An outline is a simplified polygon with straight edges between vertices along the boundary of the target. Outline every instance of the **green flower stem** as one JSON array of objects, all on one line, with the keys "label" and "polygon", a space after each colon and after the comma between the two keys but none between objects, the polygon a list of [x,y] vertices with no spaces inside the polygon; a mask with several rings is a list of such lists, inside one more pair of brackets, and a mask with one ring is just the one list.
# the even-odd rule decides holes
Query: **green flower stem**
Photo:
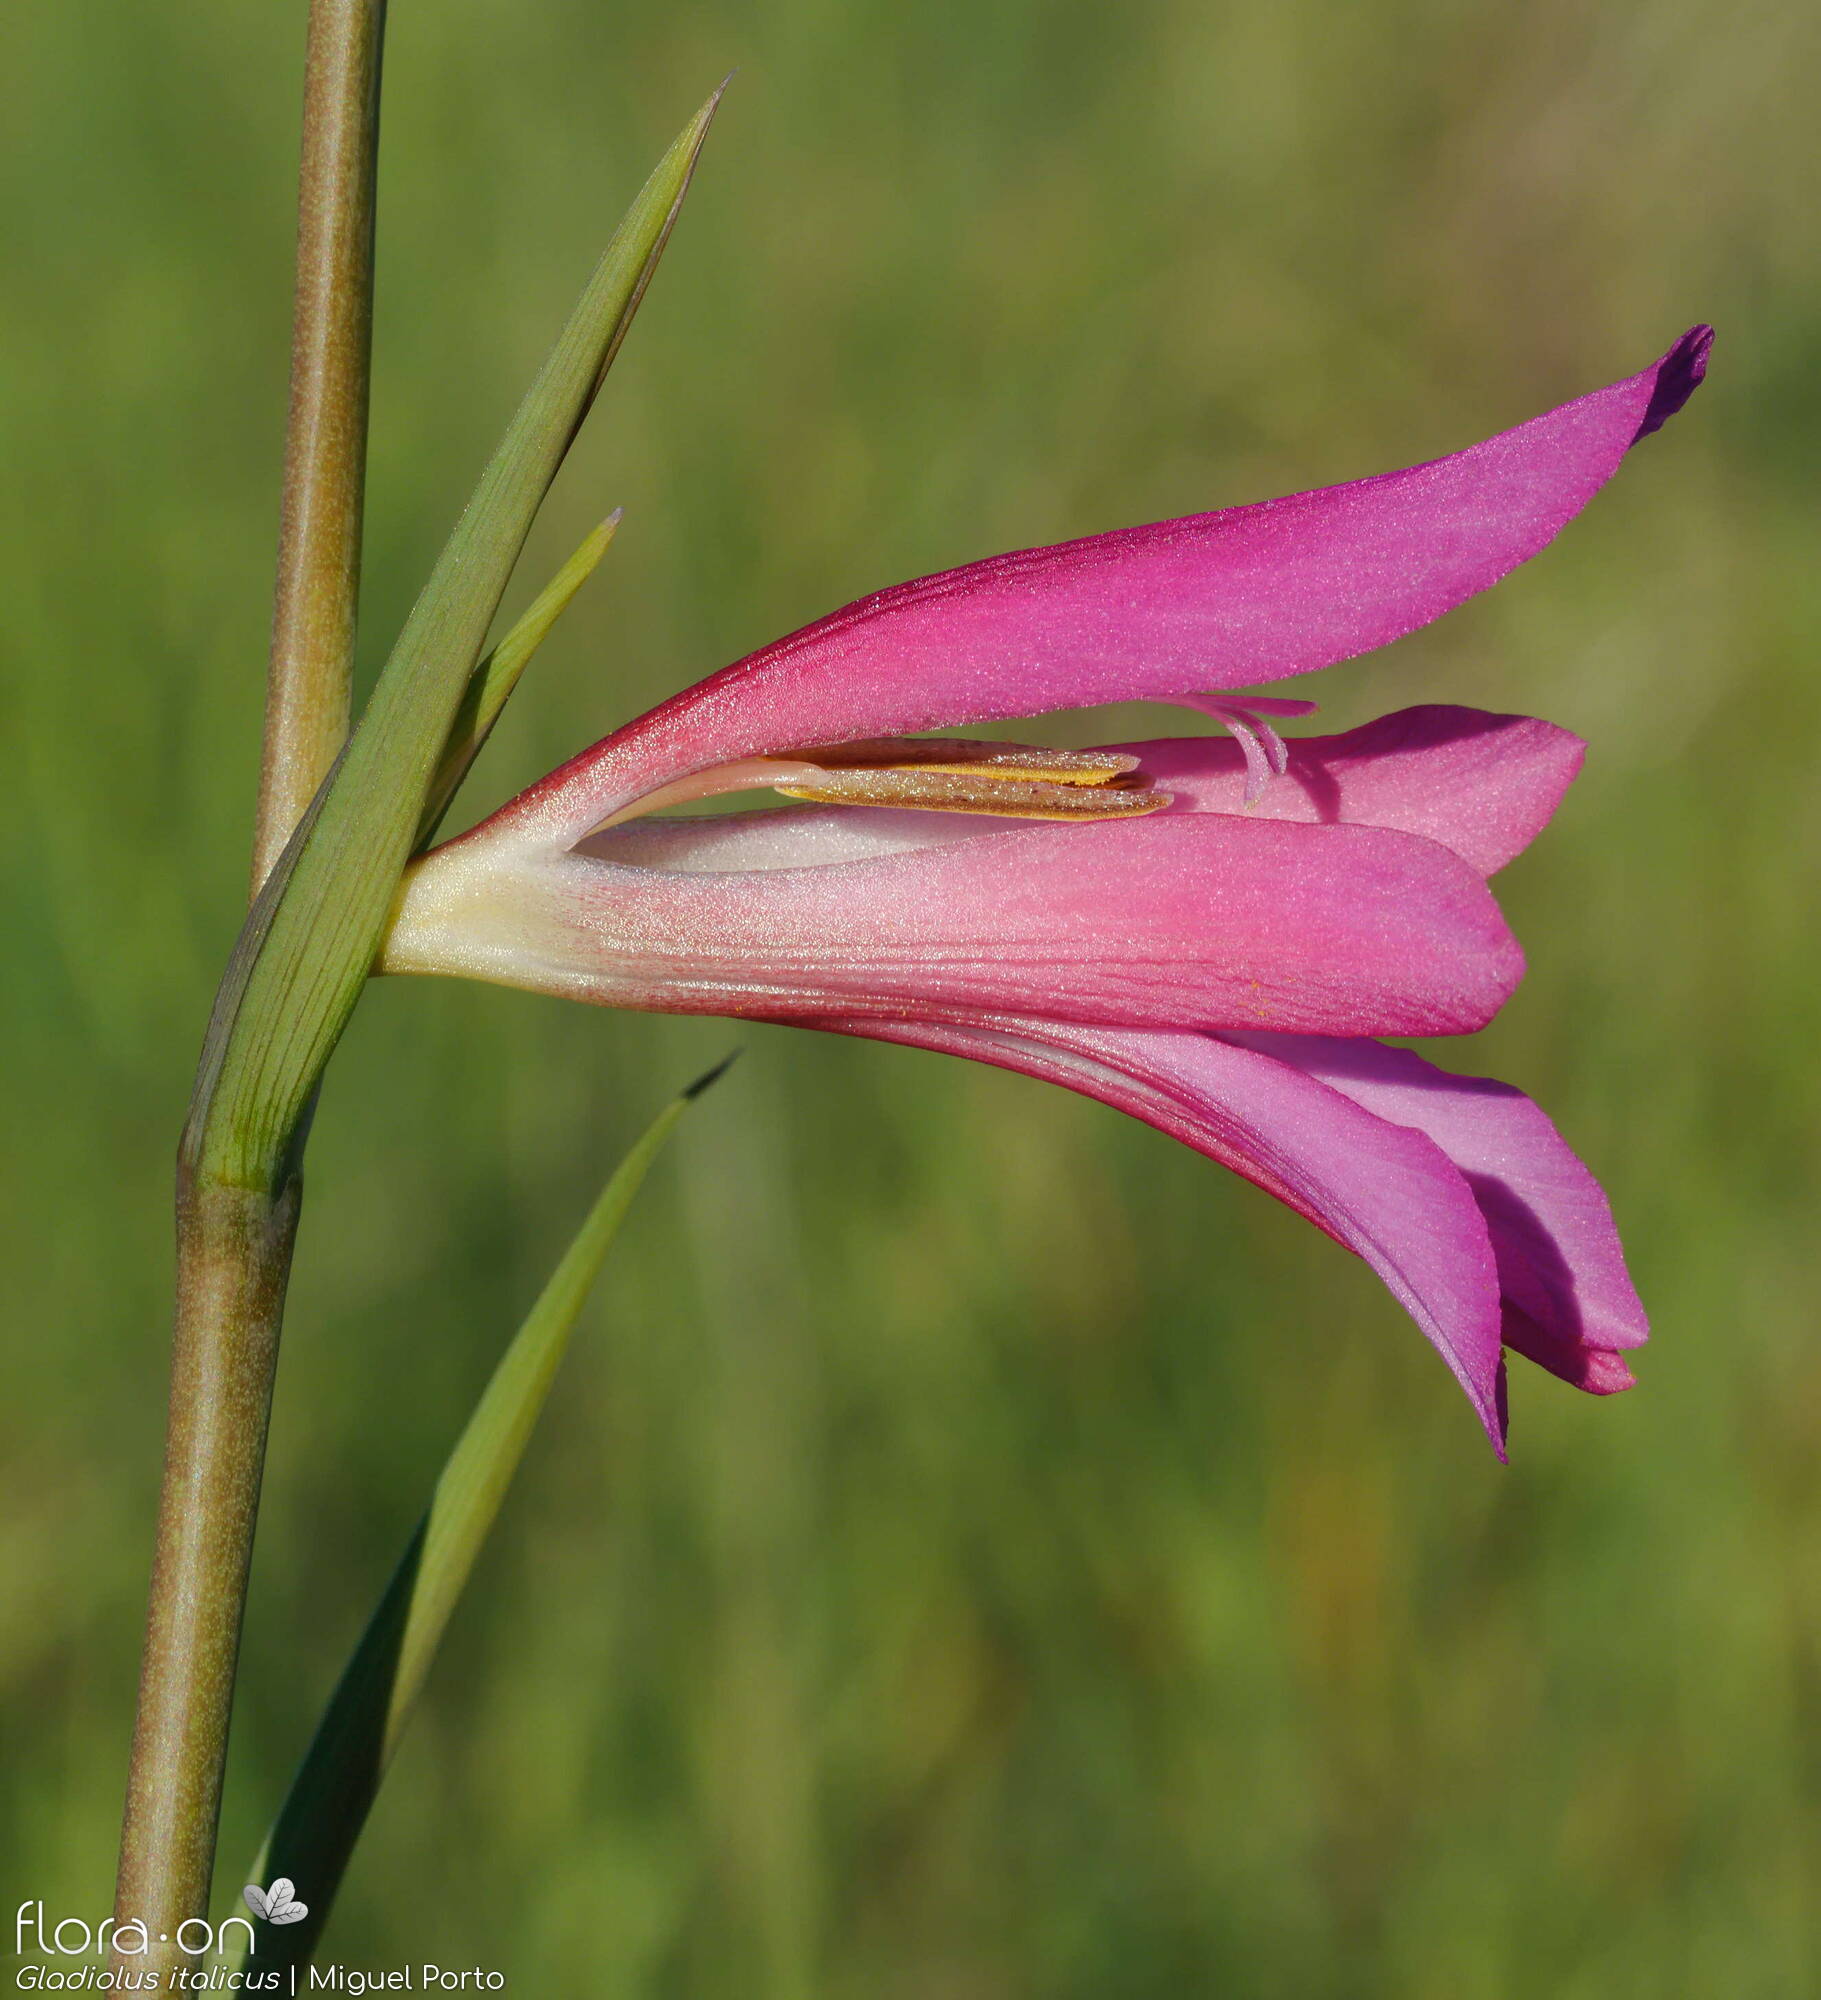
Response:
[{"label": "green flower stem", "polygon": [[[117,1920],[140,1919],[150,1936],[147,1955],[115,1964],[165,1969],[189,1961],[175,1943],[185,1919],[207,1915],[245,1591],[257,1512],[283,1305],[296,1231],[299,1186],[293,1177],[272,1191],[231,1188],[182,1171],[178,1198],[175,1333],[164,1473],[117,1887]],[[253,891],[258,891],[340,751],[348,730],[367,438],[380,67],[386,0],[311,0],[307,40],[291,383],[261,777],[254,832]]]},{"label": "green flower stem", "polygon": [[117,1922],[142,1921],[151,1941],[146,1955],[115,1959],[118,1966],[161,1969],[194,1961],[177,1948],[180,1925],[207,1913],[247,1573],[251,1554],[284,1298],[299,1208],[295,1181],[277,1196],[186,1181],[179,1192],[176,1321],[164,1475],[117,1890]]},{"label": "green flower stem", "polygon": [[311,0],[307,46],[291,379],[261,776],[254,837],[253,888],[257,892],[336,756],[347,734],[360,561],[371,347],[376,163],[385,0]]}]

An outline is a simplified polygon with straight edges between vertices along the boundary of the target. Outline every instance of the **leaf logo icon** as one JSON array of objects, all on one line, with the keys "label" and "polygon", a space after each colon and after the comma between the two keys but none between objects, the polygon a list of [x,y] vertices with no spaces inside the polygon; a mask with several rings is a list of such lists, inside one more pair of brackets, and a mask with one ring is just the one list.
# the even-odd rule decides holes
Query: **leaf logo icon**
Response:
[{"label": "leaf logo icon", "polygon": [[288,1878],[280,1877],[275,1879],[269,1889],[262,1890],[257,1884],[249,1884],[243,1890],[243,1900],[255,1915],[275,1925],[296,1923],[308,1915],[308,1906],[295,1898],[295,1884]]}]

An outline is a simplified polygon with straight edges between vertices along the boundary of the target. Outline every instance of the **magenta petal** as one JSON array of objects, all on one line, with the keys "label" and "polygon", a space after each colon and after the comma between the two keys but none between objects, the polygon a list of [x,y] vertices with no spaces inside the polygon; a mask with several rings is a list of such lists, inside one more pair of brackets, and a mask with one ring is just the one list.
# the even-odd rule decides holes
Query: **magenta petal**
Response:
[{"label": "magenta petal", "polygon": [[1450,457],[1347,484],[994,558],[875,593],[709,677],[587,751],[497,814],[545,837],[574,839],[665,779],[742,757],[813,743],[913,732],[1116,701],[1248,687],[1319,668],[1383,645],[1435,619],[1540,551],[1610,477],[1633,442],[1678,407],[1702,375],[1709,333],[1696,328],[1655,365]]},{"label": "magenta petal", "polygon": [[1570,732],[1538,719],[1430,704],[1398,711],[1343,734],[1287,739],[1287,770],[1247,804],[1253,760],[1228,738],[1171,739],[1107,746],[1135,753],[1155,785],[1176,795],[1172,812],[1248,812],[1255,818],[1378,825],[1416,833],[1448,847],[1484,875],[1501,868],[1542,831],[1580,767],[1586,746]]},{"label": "magenta petal", "polygon": [[759,813],[700,823],[719,865],[705,872],[689,866],[684,837],[656,825],[597,836],[584,851],[553,854],[507,841],[461,841],[432,853],[411,873],[386,954],[387,970],[454,973],[639,1008],[785,1017],[804,1013],[1005,1010],[1095,1022],[1349,1034],[1466,1032],[1484,1024],[1517,983],[1522,958],[1483,882],[1458,858],[1432,842],[1374,828],[1298,826],[1210,815],[1029,828],[818,866],[775,866],[774,843],[792,849],[792,815]]},{"label": "magenta petal", "polygon": [[1539,1107],[1519,1091],[1500,1082],[1446,1073],[1411,1052],[1367,1041],[1246,1034],[1243,1045],[1294,1066],[1385,1119],[1421,1131],[1436,1142],[1464,1174],[1490,1226],[1505,1306],[1505,1343],[1579,1387],[1601,1394],[1630,1386],[1631,1378],[1617,1352],[1640,1345],[1648,1335],[1646,1316],[1631,1282],[1605,1194]]},{"label": "magenta petal", "polygon": [[823,1020],[812,1025],[956,1054],[1057,1082],[1140,1118],[1239,1173],[1304,1215],[1369,1263],[1447,1361],[1502,1457],[1504,1425],[1499,1389],[1501,1330],[1498,1277],[1485,1219],[1465,1179],[1439,1146],[1420,1132],[1376,1116],[1346,1094],[1256,1050],[1213,1036],[1074,1028],[1014,1019],[977,1027],[848,1018]]}]

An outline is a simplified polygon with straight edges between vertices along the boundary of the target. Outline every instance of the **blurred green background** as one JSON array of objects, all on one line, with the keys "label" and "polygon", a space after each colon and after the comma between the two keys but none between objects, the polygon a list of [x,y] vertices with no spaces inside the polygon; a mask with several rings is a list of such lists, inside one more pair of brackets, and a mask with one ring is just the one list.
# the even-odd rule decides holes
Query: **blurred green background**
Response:
[{"label": "blurred green background", "polygon": [[[1504,1472],[1442,1369],[1366,1270],[1262,1197],[1144,1128],[1038,1085],[917,1054],[411,981],[374,990],[335,1069],[318,1127],[248,1628],[222,1855],[224,1904],[466,1405],[608,1166],[671,1088],[740,1039],[748,1060],[690,1119],[625,1238],[364,1845],[331,1938],[343,1963],[493,1965],[526,1995],[1291,2000],[1789,2000],[1821,1989],[1821,1354],[1814,1343],[1821,579],[1813,563],[1821,356],[1814,17],[1782,3],[1389,0],[924,0],[924,4],[406,0],[389,39],[365,664],[369,672],[606,231],[667,138],[724,70],[741,69],[667,265],[537,537],[517,603],[612,503],[629,510],[619,545],[524,687],[473,792],[488,805],[667,690],[865,589],[980,554],[1359,475],[1447,451],[1644,364],[1696,317],[1722,329],[1712,384],[1534,567],[1388,655],[1320,677],[1327,727],[1425,698],[1539,711],[1589,735],[1595,754],[1552,833],[1502,884],[1533,971],[1495,1030],[1444,1057],[1538,1094],[1609,1184],[1657,1328],[1636,1394],[1600,1404],[1522,1369]],[[0,1534],[1,1902],[99,1917],[108,1903],[164,1398],[169,1164],[202,1023],[245,882],[282,417],[302,0],[56,0],[9,16],[0,586],[5,648],[6,1466]]]}]

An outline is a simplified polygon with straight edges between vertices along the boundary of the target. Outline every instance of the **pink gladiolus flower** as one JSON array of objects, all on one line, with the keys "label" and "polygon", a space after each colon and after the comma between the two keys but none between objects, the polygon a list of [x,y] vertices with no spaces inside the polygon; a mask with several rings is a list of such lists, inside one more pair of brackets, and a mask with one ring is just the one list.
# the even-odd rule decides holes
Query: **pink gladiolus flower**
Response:
[{"label": "pink gladiolus flower", "polygon": [[[1523,963],[1485,882],[1544,826],[1581,762],[1580,740],[1545,722],[1447,707],[1412,708],[1343,735],[1283,741],[1267,719],[1311,705],[1232,691],[1340,662],[1428,623],[1537,553],[1700,382],[1711,336],[1697,327],[1652,367],[1448,458],[1342,486],[995,558],[871,595],[703,680],[603,740],[413,868],[383,967],[471,976],[625,1007],[746,1016],[919,1045],[1048,1078],[1153,1124],[1265,1188],[1371,1264],[1440,1352],[1502,1450],[1504,1346],[1596,1394],[1630,1385],[1623,1357],[1647,1332],[1601,1189],[1538,1108],[1506,1085],[1448,1074],[1375,1038],[1474,1031],[1515,989]],[[1221,718],[1231,734],[1069,752],[921,736],[926,731],[1140,698],[1184,704]],[[764,786],[805,803],[707,818],[651,817],[663,807]]]}]

